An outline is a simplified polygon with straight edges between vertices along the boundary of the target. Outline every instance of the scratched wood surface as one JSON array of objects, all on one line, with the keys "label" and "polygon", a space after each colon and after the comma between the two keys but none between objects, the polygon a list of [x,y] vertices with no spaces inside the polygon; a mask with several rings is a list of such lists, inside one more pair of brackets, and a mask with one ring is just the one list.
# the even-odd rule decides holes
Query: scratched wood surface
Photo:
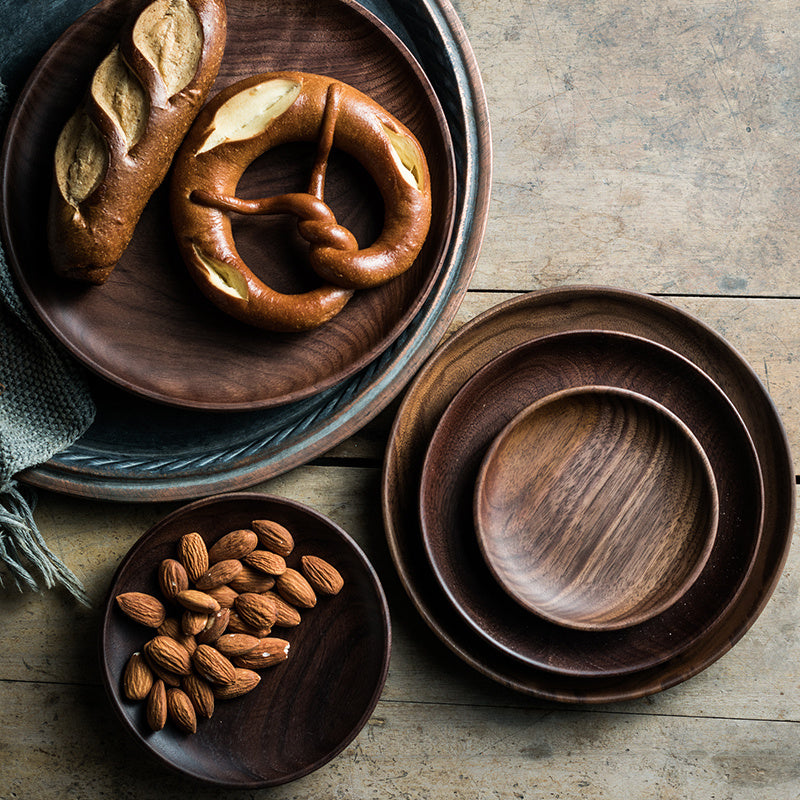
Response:
[{"label": "scratched wood surface", "polygon": [[[657,294],[700,317],[739,349],[768,388],[784,421],[794,455],[800,454],[800,412],[795,397],[800,381],[800,295],[795,286],[798,245],[797,92],[800,58],[798,9],[782,0],[661,4],[623,0],[537,4],[524,0],[457,0],[458,9],[481,66],[492,113],[495,175],[489,227],[474,282],[452,329],[516,292],[571,283],[614,285]],[[733,650],[692,680],[644,700],[585,709],[553,706],[512,693],[478,675],[444,648],[419,619],[396,577],[382,531],[379,499],[380,467],[395,402],[378,419],[320,460],[253,488],[308,502],[349,530],[373,561],[387,592],[395,632],[390,675],[378,708],[360,735],[336,760],[307,777],[278,790],[224,793],[231,798],[583,798],[713,798],[717,800],[797,800],[800,792],[800,549],[794,547],[773,598],[753,628]],[[0,598],[0,800],[51,798],[217,798],[223,793],[195,786],[143,758],[123,735],[105,702],[95,655],[100,602],[116,565],[138,535],[175,506],[171,504],[130,505],[87,501],[44,492],[36,515],[48,543],[84,581],[96,607],[81,609],[57,592],[32,595],[6,590]]]}]

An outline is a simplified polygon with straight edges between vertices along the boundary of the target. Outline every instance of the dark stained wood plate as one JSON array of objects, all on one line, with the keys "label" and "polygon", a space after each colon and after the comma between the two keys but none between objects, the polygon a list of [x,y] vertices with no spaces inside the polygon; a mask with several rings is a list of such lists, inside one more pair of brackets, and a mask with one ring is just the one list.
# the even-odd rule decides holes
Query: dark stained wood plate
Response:
[{"label": "dark stained wood plate", "polygon": [[[475,486],[473,516],[480,550],[490,571],[509,596],[534,613],[563,626],[585,630],[613,630],[638,624],[661,613],[683,596],[705,566],[715,540],[720,506],[714,472],[699,440],[681,420],[651,396],[613,386],[588,384],[551,393],[523,409],[494,439],[484,457]],[[761,505],[759,479],[757,505]]]},{"label": "dark stained wood plate", "polygon": [[[763,503],[761,475],[753,444],[737,412],[715,384],[687,360],[658,344],[627,334],[599,331],[573,331],[534,339],[497,356],[467,381],[445,410],[431,438],[423,469],[419,500],[422,541],[437,580],[458,613],[480,636],[503,652],[529,664],[564,675],[587,677],[629,674],[673,658],[720,622],[747,582],[760,541]],[[659,402],[683,421],[706,453],[715,481],[720,512],[714,545],[703,569],[679,601],[653,618],[619,630],[574,630],[533,614],[511,599],[495,580],[481,553],[471,510],[473,495],[483,461],[496,436],[527,407],[558,392],[598,384],[636,391]]]},{"label": "dark stained wood plate", "polygon": [[[230,788],[256,788],[287,783],[322,766],[336,756],[355,738],[370,716],[381,695],[388,670],[390,651],[390,620],[385,598],[376,573],[356,543],[338,525],[301,503],[267,495],[237,493],[199,501],[174,511],[144,534],[121,562],[111,584],[101,626],[100,656],[103,681],[112,706],[128,734],[151,755],[169,767],[202,782]],[[245,697],[217,703],[212,719],[200,719],[195,735],[182,734],[170,723],[155,734],[146,726],[143,703],[125,700],[120,691],[122,673],[129,656],[153,635],[151,630],[131,621],[118,609],[113,597],[125,591],[143,591],[159,595],[156,570],[162,558],[175,557],[176,543],[185,532],[198,531],[209,544],[231,530],[249,527],[253,519],[271,519],[286,526],[295,536],[295,549],[286,561],[291,565],[303,554],[317,554],[338,568],[346,582],[336,596],[320,597],[315,608],[303,611],[300,626],[273,631],[291,643],[287,661],[259,671],[263,680]]]},{"label": "dark stained wood plate", "polygon": [[[642,697],[669,688],[701,672],[736,644],[757,619],[776,587],[790,547],[795,509],[794,469],[783,424],[766,389],[743,357],[710,327],[669,303],[650,296],[611,287],[568,286],[522,295],[500,304],[475,318],[453,335],[424,366],[410,386],[398,412],[387,449],[382,486],[383,514],[391,556],[411,600],[429,627],[452,652],[482,674],[514,690],[543,699],[571,703],[602,703]],[[706,372],[729,397],[744,422],[756,449],[764,484],[764,519],[761,541],[749,576],[738,598],[720,623],[684,652],[664,663],[624,675],[585,677],[565,675],[525,663],[488,643],[451,605],[427,561],[417,520],[407,512],[418,503],[420,471],[424,454],[441,414],[464,383],[490,360],[510,348],[541,336],[576,329],[595,329],[629,332],[671,347]]]},{"label": "dark stained wood plate", "polygon": [[[401,119],[419,137],[430,163],[434,213],[426,244],[410,271],[379,288],[357,293],[341,314],[317,330],[299,335],[282,335],[260,331],[229,318],[204,299],[189,277],[175,248],[163,185],[146,207],[131,244],[106,285],[86,288],[53,276],[42,232],[51,180],[51,157],[58,132],[81,98],[95,66],[111,46],[122,23],[144,5],[146,0],[105,0],[77,20],[48,51],[28,81],[10,119],[2,168],[3,221],[8,257],[24,294],[42,321],[76,358],[102,377],[137,395],[176,406],[212,410],[242,410],[274,407],[314,396],[356,373],[386,350],[411,322],[434,287],[445,260],[454,223],[457,195],[453,148],[446,116],[425,73],[400,39],[378,17],[351,0],[322,0],[311,4],[294,0],[228,0],[228,44],[213,94],[240,78],[270,70],[295,69],[331,75],[364,91]],[[319,283],[307,265],[304,247],[290,218],[260,219],[236,218],[234,228],[238,248],[251,268],[272,287],[291,294]],[[335,153],[328,174],[326,199],[340,220],[366,246],[380,230],[383,208],[366,170],[353,159]],[[262,197],[306,188],[314,155],[314,145],[290,145],[266,154],[246,172],[238,190],[241,197]]]}]

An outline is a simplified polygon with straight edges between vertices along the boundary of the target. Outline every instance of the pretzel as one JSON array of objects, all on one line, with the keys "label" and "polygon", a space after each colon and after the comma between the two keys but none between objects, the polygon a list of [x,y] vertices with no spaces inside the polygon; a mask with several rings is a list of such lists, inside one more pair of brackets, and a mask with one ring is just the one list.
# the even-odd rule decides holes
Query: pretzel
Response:
[{"label": "pretzel", "polygon": [[[300,331],[315,328],[338,314],[356,290],[375,287],[398,276],[413,264],[429,231],[431,211],[430,177],[422,147],[410,131],[376,102],[349,85],[325,76],[292,71],[255,75],[228,87],[208,103],[196,120],[176,158],[171,187],[172,218],[178,244],[190,274],[207,297],[224,311],[247,323],[273,331]],[[230,215],[235,214],[292,214],[298,218],[298,232],[309,244],[309,263],[324,283],[308,293],[280,294],[261,281],[244,262],[234,244]],[[385,209],[383,229],[374,243],[361,250],[351,232],[339,225],[323,198],[328,155],[334,146],[350,154],[367,169],[382,195]],[[290,142],[317,142],[317,155],[307,190],[259,199],[240,199],[234,194],[240,178],[251,163],[269,149]]]},{"label": "pretzel", "polygon": [[95,70],[86,98],[62,130],[56,146],[48,226],[49,247],[55,272],[64,276],[98,284],[105,282],[127,247],[146,203],[164,178],[174,154],[206,98],[217,75],[225,47],[226,15],[224,0],[155,0],[127,25],[116,45]]}]

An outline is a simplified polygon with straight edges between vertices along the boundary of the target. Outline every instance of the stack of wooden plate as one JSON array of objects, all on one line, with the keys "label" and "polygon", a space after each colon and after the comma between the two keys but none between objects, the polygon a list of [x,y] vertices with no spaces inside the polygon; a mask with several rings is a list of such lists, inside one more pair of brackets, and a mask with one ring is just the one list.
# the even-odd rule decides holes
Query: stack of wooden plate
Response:
[{"label": "stack of wooden plate", "polygon": [[756,620],[776,585],[788,550],[794,517],[794,474],[783,425],[764,387],[742,357],[709,327],[668,303],[628,291],[596,287],[568,287],[520,296],[485,312],[456,333],[423,367],[403,400],[392,431],[383,475],[383,511],[391,553],[408,594],[432,630],[467,663],[504,685],[538,697],[567,702],[606,702],[652,694],[698,673],[731,648]]}]

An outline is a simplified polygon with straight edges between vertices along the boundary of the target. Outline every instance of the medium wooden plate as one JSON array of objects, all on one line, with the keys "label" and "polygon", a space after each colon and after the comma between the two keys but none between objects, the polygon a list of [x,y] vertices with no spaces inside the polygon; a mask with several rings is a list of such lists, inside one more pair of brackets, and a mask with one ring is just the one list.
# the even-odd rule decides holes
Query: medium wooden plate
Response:
[{"label": "medium wooden plate", "polygon": [[523,607],[555,623],[580,630],[612,630],[636,625],[665,611],[684,595],[708,561],[717,532],[719,501],[714,472],[699,440],[679,418],[650,396],[612,386],[592,385],[568,388],[542,398],[521,411],[496,437],[485,454],[475,486],[474,519],[478,542],[486,564],[503,589]]},{"label": "medium wooden plate", "polygon": [[[418,137],[430,163],[434,213],[426,242],[412,269],[380,288],[359,292],[336,318],[314,331],[297,335],[265,332],[237,322],[211,305],[193,284],[177,252],[168,213],[166,185],[157,190],[139,222],[133,240],[105,285],[86,287],[54,276],[42,234],[51,183],[51,155],[59,131],[82,97],[93,70],[116,39],[120,25],[146,3],[142,0],[104,0],[77,20],[48,51],[31,76],[10,118],[2,165],[3,222],[8,258],[25,296],[43,322],[77,359],[102,377],[139,396],[182,407],[217,410],[270,408],[313,396],[353,375],[381,354],[410,323],[433,288],[446,257],[453,227],[457,196],[453,149],[447,120],[429,80],[406,46],[380,19],[352,0],[323,0],[310,4],[296,0],[228,0],[228,45],[212,95],[240,78],[267,71],[288,68],[331,75],[364,91],[405,123]],[[292,217],[270,219],[234,218],[234,234],[243,259],[270,286],[290,294],[319,284],[309,267]],[[326,183],[326,200],[342,223],[366,246],[382,226],[382,203],[367,173],[355,160],[334,151]],[[246,172],[238,189],[239,197],[260,197],[306,189],[314,156],[314,145],[287,145],[265,154]]]},{"label": "medium wooden plate", "polygon": [[[149,753],[170,768],[205,783],[232,788],[258,788],[286,783],[317,769],[341,752],[365,725],[381,695],[388,670],[390,651],[390,622],[387,604],[377,575],[358,545],[338,525],[301,503],[267,495],[238,493],[202,500],[176,510],[146,532],[123,559],[111,583],[101,626],[100,657],[103,681],[112,706],[128,734]],[[338,568],[346,582],[336,596],[320,597],[315,608],[303,611],[301,625],[274,633],[290,642],[289,659],[259,672],[263,679],[246,697],[217,703],[212,719],[200,719],[195,735],[182,734],[170,722],[159,732],[151,733],[145,722],[143,702],[130,702],[121,695],[121,677],[129,656],[151,638],[152,630],[131,621],[118,609],[114,596],[129,590],[158,594],[157,569],[162,558],[175,557],[177,539],[187,532],[198,531],[209,544],[231,530],[249,527],[253,519],[272,519],[291,530],[296,546],[286,562],[292,565],[302,554],[317,554]]]},{"label": "medium wooden plate", "polygon": [[[456,611],[479,634],[498,649],[529,664],[561,674],[586,677],[628,674],[660,664],[686,650],[722,619],[747,582],[760,541],[763,503],[761,475],[753,445],[740,417],[720,389],[690,362],[667,348],[636,336],[604,331],[570,331],[525,342],[490,361],[465,384],[445,410],[431,438],[423,469],[419,499],[422,540],[435,575]],[[706,453],[715,479],[720,512],[714,545],[703,570],[679,601],[655,617],[625,629],[604,631],[573,630],[534,615],[514,601],[497,584],[482,557],[470,510],[481,464],[495,437],[525,408],[555,393],[596,384],[631,390],[657,400],[684,422]]]},{"label": "medium wooden plate", "polygon": [[[395,420],[388,445],[382,482],[382,506],[390,552],[410,599],[431,629],[454,654],[485,676],[509,688],[542,699],[572,703],[601,703],[642,697],[676,685],[705,669],[736,644],[757,619],[775,589],[788,553],[793,529],[795,492],[794,471],[784,427],[766,389],[743,357],[710,327],[667,302],[638,293],[607,287],[569,286],[522,295],[494,307],[463,326],[430,358],[408,389]],[[432,432],[442,413],[466,380],[493,358],[511,347],[544,335],[578,329],[602,329],[642,335],[676,350],[705,371],[732,400],[754,442],[764,482],[764,521],[761,540],[751,573],[739,596],[718,626],[672,660],[631,674],[579,678],[526,664],[488,643],[450,604],[427,561],[418,522],[407,510],[418,504],[421,464]]]}]

